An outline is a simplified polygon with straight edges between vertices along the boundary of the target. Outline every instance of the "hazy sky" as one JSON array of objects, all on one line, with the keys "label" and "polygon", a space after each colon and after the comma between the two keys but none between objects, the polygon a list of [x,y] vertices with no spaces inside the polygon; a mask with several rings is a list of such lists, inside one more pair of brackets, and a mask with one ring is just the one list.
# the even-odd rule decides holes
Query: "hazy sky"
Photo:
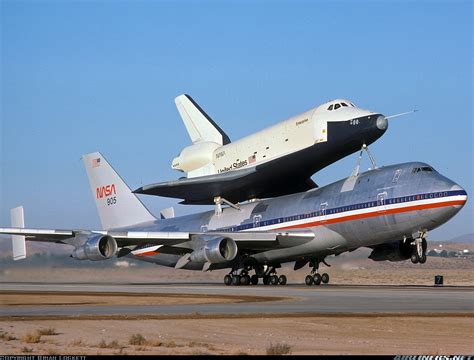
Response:
[{"label": "hazy sky", "polygon": [[[91,151],[101,151],[133,189],[145,184],[176,178],[183,175],[170,169],[172,159],[190,142],[173,100],[178,94],[189,93],[234,140],[334,98],[348,98],[361,107],[388,115],[419,108],[418,113],[391,121],[388,132],[370,148],[379,165],[423,160],[465,188],[469,195],[473,195],[472,24],[472,1],[224,1],[120,1],[2,1],[1,5],[1,35],[0,226],[9,226],[9,208],[24,204],[27,226],[51,228],[100,228],[99,221],[80,156]],[[473,198],[453,220],[431,233],[430,239],[450,238],[473,231]],[[356,161],[355,154],[317,173],[313,179],[322,186],[349,175]],[[142,196],[143,201],[155,212],[174,204],[176,200]],[[203,208],[177,206],[177,215],[189,213]]]}]

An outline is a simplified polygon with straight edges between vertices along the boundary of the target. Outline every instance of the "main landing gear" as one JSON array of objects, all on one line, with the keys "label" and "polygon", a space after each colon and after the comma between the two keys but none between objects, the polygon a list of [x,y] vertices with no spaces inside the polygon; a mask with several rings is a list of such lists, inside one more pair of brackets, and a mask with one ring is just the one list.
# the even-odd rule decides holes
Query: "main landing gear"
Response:
[{"label": "main landing gear", "polygon": [[418,263],[423,264],[427,261],[426,252],[427,248],[426,233],[423,233],[416,237],[412,244],[413,245],[412,250],[411,259],[412,263],[416,264]]},{"label": "main landing gear", "polygon": [[305,277],[305,284],[308,286],[315,285],[328,284],[329,282],[329,275],[326,273],[320,274],[319,271],[319,265],[321,261],[325,263],[328,267],[329,265],[322,260],[316,259],[314,259],[310,261],[310,266],[312,266],[312,270],[310,274]]},{"label": "main landing gear", "polygon": [[[277,276],[275,267],[261,266],[263,267],[258,267],[242,269],[240,271],[237,269],[232,270],[231,273],[227,274],[224,278],[224,284],[228,286],[232,285],[235,286],[244,285],[242,286],[252,285],[256,285],[259,283],[259,279],[262,278],[264,285],[287,285],[287,277],[284,275]],[[255,274],[250,277],[249,273],[250,270],[255,270]]]}]

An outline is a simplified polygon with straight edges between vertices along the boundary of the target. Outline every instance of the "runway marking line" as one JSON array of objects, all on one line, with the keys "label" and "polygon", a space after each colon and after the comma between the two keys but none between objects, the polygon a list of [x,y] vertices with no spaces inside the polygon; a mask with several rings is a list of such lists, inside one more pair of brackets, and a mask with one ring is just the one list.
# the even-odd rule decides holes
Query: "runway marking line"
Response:
[{"label": "runway marking line", "polygon": [[[185,305],[190,303],[185,300],[195,300],[192,305],[211,304],[246,303],[285,301],[293,301],[297,298],[292,297],[274,296],[238,295],[214,294],[153,293],[109,292],[54,291],[36,291],[0,290],[0,299],[3,306],[14,307],[37,306],[90,306],[103,305],[112,306],[125,304],[119,304],[118,298],[130,298],[129,306],[152,305],[154,306]],[[176,299],[176,304],[163,303],[162,299]],[[156,300],[156,303],[144,304],[139,303],[144,299],[151,301]],[[41,296],[41,301],[37,298]],[[18,297],[13,300],[12,297]]]},{"label": "runway marking line", "polygon": [[436,318],[447,317],[462,318],[460,317],[474,318],[474,312],[390,312],[350,313],[318,313],[307,312],[303,313],[279,313],[233,314],[204,314],[200,313],[180,314],[162,314],[118,315],[50,315],[46,316],[42,315],[34,316],[0,316],[0,321],[37,321],[60,320],[78,320],[82,321],[87,320],[137,320],[141,321],[150,320],[180,320],[203,319],[240,319],[259,318],[263,319],[268,318],[365,318],[388,318],[392,317],[397,318],[401,316],[407,316],[415,318]]}]

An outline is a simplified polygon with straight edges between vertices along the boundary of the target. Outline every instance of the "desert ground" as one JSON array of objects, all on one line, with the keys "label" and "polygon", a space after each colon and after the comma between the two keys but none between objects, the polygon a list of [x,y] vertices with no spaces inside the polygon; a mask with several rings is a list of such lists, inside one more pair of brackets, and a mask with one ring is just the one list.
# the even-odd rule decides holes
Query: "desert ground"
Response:
[{"label": "desert ground", "polygon": [[237,318],[233,317],[210,319],[190,316],[186,319],[140,319],[76,320],[72,319],[42,320],[0,321],[1,353],[16,354],[132,354],[156,354],[160,355],[179,354],[197,355],[202,354],[215,354],[238,355],[249,354],[262,355],[274,353],[289,354],[426,354],[430,355],[455,354],[470,354],[474,352],[473,314],[463,314],[446,316],[420,315],[392,315],[324,316],[305,316]]},{"label": "desert ground", "polygon": [[[474,354],[474,311],[454,314],[443,313],[431,314],[380,314],[334,315],[311,314],[301,315],[288,314],[253,316],[201,316],[197,314],[175,317],[144,316],[138,317],[70,318],[0,318],[0,352],[6,354],[187,354],[191,355],[202,354],[427,354]],[[368,259],[365,251],[326,259],[332,266],[328,268],[324,266],[320,270],[330,274],[332,284],[399,285],[433,285],[435,275],[444,275],[444,286],[474,286],[474,263],[472,258],[428,258],[428,262],[422,266],[404,262],[374,262]],[[4,266],[0,268],[0,284],[10,282],[111,283],[151,284],[156,283],[219,283],[228,271],[215,271],[206,273],[171,269],[149,264],[136,265],[132,262],[112,263],[106,267],[93,267],[67,268],[46,262],[43,266]],[[56,297],[7,294],[3,291],[0,301],[3,306],[24,306],[29,304],[64,303],[65,298]],[[224,297],[195,298],[176,294],[159,300],[165,303],[190,303],[238,301],[258,301],[258,297],[251,299]],[[294,272],[289,264],[280,269],[278,273],[287,275],[290,283],[303,283],[308,267]],[[117,296],[114,301],[125,303],[148,304],[149,298]],[[71,303],[94,302],[98,299],[78,296],[74,299],[68,298]],[[100,301],[111,301],[103,296]]]}]

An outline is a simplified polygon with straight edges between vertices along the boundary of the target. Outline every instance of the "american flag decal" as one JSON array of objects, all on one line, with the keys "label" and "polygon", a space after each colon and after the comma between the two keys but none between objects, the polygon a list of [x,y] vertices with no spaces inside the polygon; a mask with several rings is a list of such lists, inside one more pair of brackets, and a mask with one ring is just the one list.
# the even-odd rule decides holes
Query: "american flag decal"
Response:
[{"label": "american flag decal", "polygon": [[100,160],[102,159],[98,158],[97,159],[93,159],[92,162],[92,168],[96,168],[96,167],[100,166]]},{"label": "american flag decal", "polygon": [[248,158],[249,165],[250,164],[256,162],[256,156],[255,154],[251,156]]}]

